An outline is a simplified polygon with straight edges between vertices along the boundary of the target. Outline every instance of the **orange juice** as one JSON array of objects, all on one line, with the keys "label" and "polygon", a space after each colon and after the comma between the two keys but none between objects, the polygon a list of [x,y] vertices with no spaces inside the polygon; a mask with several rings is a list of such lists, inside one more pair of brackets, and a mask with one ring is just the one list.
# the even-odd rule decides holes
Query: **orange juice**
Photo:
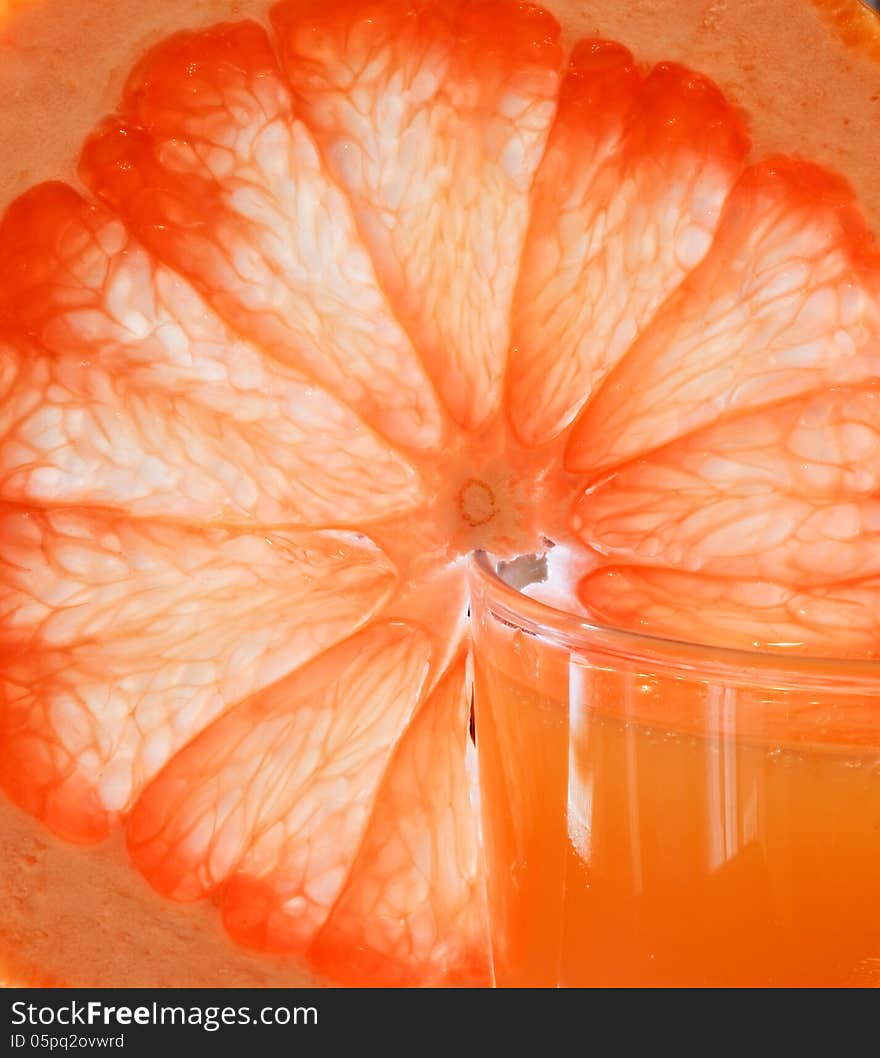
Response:
[{"label": "orange juice", "polygon": [[794,745],[738,737],[708,728],[702,732],[681,731],[589,706],[540,695],[494,669],[477,664],[478,739],[491,887],[496,980],[499,985],[591,985],[818,986],[880,983],[880,750],[866,746]]},{"label": "orange juice", "polygon": [[[542,635],[533,622],[540,605],[520,597],[527,612],[517,628],[515,591],[503,587],[495,598],[489,576],[480,573],[474,594],[475,717],[495,978],[501,986],[880,986],[880,685],[875,665],[762,656],[730,655],[603,630],[577,637],[577,619],[545,608],[552,621]],[[560,634],[554,613],[570,631]]]}]

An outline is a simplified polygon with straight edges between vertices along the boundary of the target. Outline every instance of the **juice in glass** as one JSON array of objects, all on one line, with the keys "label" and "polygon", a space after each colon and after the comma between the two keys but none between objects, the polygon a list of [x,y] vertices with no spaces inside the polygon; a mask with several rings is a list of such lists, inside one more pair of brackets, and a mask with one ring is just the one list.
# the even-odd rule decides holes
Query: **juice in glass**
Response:
[{"label": "juice in glass", "polygon": [[496,984],[504,985],[765,986],[880,985],[880,674],[873,663],[802,659],[701,648],[600,628],[545,607],[502,583],[485,555],[472,562],[476,728]]}]

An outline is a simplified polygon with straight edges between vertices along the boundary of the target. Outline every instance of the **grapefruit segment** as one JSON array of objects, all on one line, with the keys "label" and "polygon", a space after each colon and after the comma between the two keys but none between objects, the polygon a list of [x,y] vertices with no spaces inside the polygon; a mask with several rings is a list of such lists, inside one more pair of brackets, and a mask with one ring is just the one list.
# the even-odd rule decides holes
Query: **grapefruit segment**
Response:
[{"label": "grapefruit segment", "polygon": [[225,883],[221,896],[227,928],[240,942],[265,950],[302,952],[323,923],[347,877],[350,863],[362,841],[375,800],[376,790],[395,745],[418,705],[430,661],[429,639],[416,627],[380,621],[232,711],[181,752],[140,798],[127,826],[131,857],[156,889],[177,899],[198,899]]},{"label": "grapefruit segment", "polygon": [[283,363],[304,369],[391,439],[416,447],[437,447],[443,434],[442,415],[413,348],[391,312],[357,232],[349,203],[327,172],[310,132],[296,114],[264,29],[253,23],[240,23],[171,37],[151,51],[130,76],[118,117],[109,118],[86,143],[79,167],[84,180],[98,196],[114,206],[134,233],[161,259],[194,281],[224,319]]},{"label": "grapefruit segment", "polygon": [[721,418],[835,385],[868,381],[880,374],[880,258],[848,186],[839,178],[803,161],[774,157],[746,169],[730,196],[710,252],[661,310],[578,420],[567,445],[566,462],[570,469],[590,473],[628,460]]},{"label": "grapefruit segment", "polygon": [[117,817],[131,807],[146,784],[183,745],[229,707],[292,670],[365,623],[388,597],[395,583],[394,569],[376,548],[333,534],[248,533],[137,522],[103,512],[74,510],[43,511],[3,506],[0,530],[4,544],[0,606],[4,668],[0,706],[0,780],[6,793],[70,841],[92,841],[104,837]]},{"label": "grapefruit segment", "polygon": [[270,360],[254,346],[236,337],[183,278],[155,261],[106,210],[87,203],[65,184],[39,186],[12,205],[0,226],[0,365],[5,380],[0,451],[5,498],[42,503],[84,503],[117,506],[139,516],[314,525],[359,525],[413,508],[421,496],[416,470],[341,403],[303,376]]},{"label": "grapefruit segment", "polygon": [[359,228],[372,253],[378,275],[454,418],[467,429],[479,427],[500,404],[509,335],[510,306],[529,212],[529,191],[554,114],[561,54],[557,25],[550,15],[533,6],[498,0],[418,2],[401,6],[367,0],[280,3],[272,13],[282,56],[298,104],[339,181],[350,193]]},{"label": "grapefruit segment", "polygon": [[880,578],[805,587],[639,567],[607,567],[586,576],[578,587],[581,602],[595,618],[615,625],[659,636],[736,649],[765,650],[830,657],[854,657],[875,658],[880,656],[877,631],[880,620]]},{"label": "grapefruit segment", "polygon": [[460,656],[422,707],[398,745],[378,791],[370,823],[348,879],[330,915],[310,948],[310,962],[341,983],[397,987],[414,984],[432,984],[448,980],[482,982],[488,974],[479,842],[469,794],[471,782],[465,763],[470,694],[464,659]]},{"label": "grapefruit segment", "polygon": [[745,579],[764,578],[801,587],[880,575],[880,502],[880,391],[841,389],[773,407],[762,412],[723,421],[625,466],[588,492],[577,506],[576,521],[583,541],[616,563],[652,565]]},{"label": "grapefruit segment", "polygon": [[748,145],[737,114],[710,81],[676,64],[659,64],[641,84],[630,54],[616,45],[595,42],[577,49],[561,97],[559,112],[535,185],[532,217],[513,314],[510,413],[515,430],[526,444],[546,443],[567,426],[649,323],[656,310],[707,253],[728,193],[739,174]]}]

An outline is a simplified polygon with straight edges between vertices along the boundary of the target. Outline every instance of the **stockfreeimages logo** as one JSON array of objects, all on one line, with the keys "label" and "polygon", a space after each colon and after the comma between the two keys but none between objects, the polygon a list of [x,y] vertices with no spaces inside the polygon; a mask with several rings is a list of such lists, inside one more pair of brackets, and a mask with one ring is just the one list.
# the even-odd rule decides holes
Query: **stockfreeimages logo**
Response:
[{"label": "stockfreeimages logo", "polygon": [[216,1031],[225,1026],[244,1025],[282,1026],[289,1025],[318,1025],[317,1007],[268,1006],[255,1010],[248,1006],[168,1006],[154,1003],[135,1006],[105,1004],[100,1001],[79,1002],[75,1000],[60,1006],[46,1006],[20,1001],[12,1003],[12,1024],[17,1027],[26,1026],[31,1027],[73,1029],[80,1027],[94,1027],[113,1028],[131,1026],[191,1026],[200,1027],[209,1032]]}]

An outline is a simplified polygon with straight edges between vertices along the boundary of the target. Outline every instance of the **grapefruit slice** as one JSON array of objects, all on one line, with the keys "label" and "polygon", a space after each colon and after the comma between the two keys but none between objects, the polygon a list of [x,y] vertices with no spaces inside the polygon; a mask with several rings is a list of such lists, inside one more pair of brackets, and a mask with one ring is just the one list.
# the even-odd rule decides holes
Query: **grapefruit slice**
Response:
[{"label": "grapefruit slice", "polygon": [[148,782],[192,736],[229,707],[346,636],[376,613],[394,589],[395,570],[374,548],[339,539],[335,534],[250,533],[150,523],[76,511],[15,506],[3,511],[4,688],[0,746],[4,790],[69,841],[102,839],[118,814],[131,808]]},{"label": "grapefruit slice", "polygon": [[[3,320],[5,498],[97,505],[123,505],[136,516],[328,526],[353,525],[415,508],[420,502],[419,481],[412,467],[365,425],[346,403],[314,385],[311,377],[272,360],[216,317],[187,280],[152,257],[113,215],[84,201],[66,185],[46,183],[13,203],[0,226],[0,316]],[[163,415],[172,403],[177,413]]]},{"label": "grapefruit slice", "polygon": [[639,86],[633,58],[622,49],[599,42],[584,42],[574,53],[551,142],[536,178],[530,236],[526,243],[514,318],[513,353],[509,378],[511,419],[527,444],[546,443],[569,425],[666,299],[705,256],[720,218],[721,210],[749,147],[737,115],[711,83],[676,64],[659,64]]},{"label": "grapefruit slice", "polygon": [[441,413],[414,351],[377,283],[372,263],[356,231],[351,205],[324,165],[314,135],[298,115],[264,29],[250,22],[174,37],[151,51],[132,73],[126,85],[118,119],[110,118],[87,143],[80,163],[82,175],[95,193],[113,205],[130,229],[167,264],[192,277],[224,319],[275,358],[310,372],[371,421],[408,444],[435,447],[441,436]]},{"label": "grapefruit slice", "polygon": [[[555,112],[562,55],[555,19],[534,5],[508,5],[501,9],[491,0],[468,3],[417,3],[400,9],[381,2],[366,4],[356,0],[317,1],[274,8],[272,18],[285,68],[300,106],[339,182],[350,195],[361,232],[382,281],[456,421],[471,430],[483,424],[499,406],[509,335],[510,306],[530,207],[529,192]],[[503,22],[503,46],[496,38],[499,17]]]},{"label": "grapefruit slice", "polygon": [[[90,844],[123,832],[130,862],[167,906],[210,900],[236,944],[258,951],[271,977],[288,957],[344,984],[485,983],[488,973],[481,867],[468,761],[469,687],[464,556],[478,546],[508,558],[552,543],[584,576],[565,585],[567,604],[619,624],[728,645],[875,657],[880,651],[876,548],[880,259],[870,228],[880,213],[878,184],[844,124],[821,144],[806,117],[779,135],[761,92],[819,50],[851,105],[845,120],[863,124],[880,81],[874,56],[880,29],[852,14],[834,24],[830,5],[787,11],[778,66],[717,55],[729,13],[681,1],[665,35],[645,14],[606,41],[580,18],[578,43],[545,11],[504,0],[416,0],[408,5],[284,0],[265,18],[214,24],[230,5],[205,3],[182,33],[175,4],[162,4],[109,116],[89,125],[75,179],[39,185],[13,198],[0,226],[0,384],[3,389],[0,780],[8,797],[63,839]],[[16,911],[2,928],[19,966],[35,949]],[[84,982],[83,962],[53,972],[62,983]],[[9,23],[10,39],[33,30],[26,9]],[[700,59],[732,94],[685,64]],[[778,151],[813,152],[809,163]]]}]

